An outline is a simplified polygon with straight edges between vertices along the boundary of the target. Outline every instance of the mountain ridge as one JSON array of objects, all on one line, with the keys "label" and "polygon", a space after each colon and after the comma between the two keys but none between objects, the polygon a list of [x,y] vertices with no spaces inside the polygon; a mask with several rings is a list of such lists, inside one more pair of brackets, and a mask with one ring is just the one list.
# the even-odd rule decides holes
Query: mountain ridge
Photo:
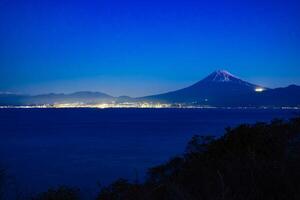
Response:
[{"label": "mountain ridge", "polygon": [[262,86],[245,81],[225,70],[216,70],[201,80],[187,87],[177,90],[159,94],[134,98],[126,96],[115,97],[101,92],[81,91],[68,94],[57,94],[53,93],[37,95],[22,95],[7,93],[0,93],[0,105],[4,106],[9,105],[29,105],[52,104],[77,103],[88,104],[111,103],[134,103],[138,102],[159,103],[175,104],[198,105],[204,105],[221,107],[226,106],[235,107],[246,106],[244,107],[275,106],[300,106],[300,86],[293,84],[286,87],[275,88],[273,89]]},{"label": "mountain ridge", "polygon": [[[225,70],[217,70],[203,79],[190,86],[177,90],[161,94],[142,97],[142,100],[155,101],[171,102],[182,103],[192,103],[208,105],[228,106],[231,105],[237,106],[238,104],[237,100],[248,94],[255,93],[255,89],[260,88],[264,90],[268,90],[268,88],[264,87],[244,81],[236,76],[232,75],[232,74]],[[224,103],[220,102],[219,99],[222,99],[222,101],[226,101]]]}]

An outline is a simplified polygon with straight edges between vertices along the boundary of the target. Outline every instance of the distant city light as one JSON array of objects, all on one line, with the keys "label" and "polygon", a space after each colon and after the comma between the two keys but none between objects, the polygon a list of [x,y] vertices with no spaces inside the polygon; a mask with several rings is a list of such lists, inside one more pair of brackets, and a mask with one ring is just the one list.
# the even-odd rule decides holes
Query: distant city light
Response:
[{"label": "distant city light", "polygon": [[255,88],[255,92],[262,92],[266,89],[263,88]]}]

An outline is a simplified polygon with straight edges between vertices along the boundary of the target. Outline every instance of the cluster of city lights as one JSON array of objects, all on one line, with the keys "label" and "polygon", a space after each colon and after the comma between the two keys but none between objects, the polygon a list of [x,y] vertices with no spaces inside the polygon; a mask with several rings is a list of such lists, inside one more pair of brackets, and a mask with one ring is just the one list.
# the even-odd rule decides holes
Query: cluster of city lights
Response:
[{"label": "cluster of city lights", "polygon": [[[59,103],[51,104],[37,105],[15,106],[0,106],[0,110],[2,108],[58,108],[56,109],[64,108],[95,108],[99,109],[116,108],[166,108],[182,108],[215,109],[267,109],[300,109],[300,107],[270,107],[262,106],[258,107],[254,106],[234,107],[218,107],[206,105],[200,105],[195,103],[191,104],[183,104],[179,103],[171,104],[164,103],[148,102],[127,102],[119,103],[113,102],[109,103],[105,103],[89,104],[83,103],[77,102],[79,103]],[[257,92],[261,92],[261,90],[254,90]]]},{"label": "cluster of city lights", "polygon": [[[99,103],[95,104],[75,103],[58,103],[52,104],[36,105],[16,106],[0,106],[0,108],[97,108],[101,109],[110,108],[169,108],[174,107],[174,105],[170,104],[160,103],[137,102],[131,103],[117,103],[113,102],[111,103]],[[179,107],[180,106],[175,106],[177,107]]]},{"label": "cluster of city lights", "polygon": [[54,108],[104,108],[102,109],[107,108],[170,108],[171,106],[171,104],[152,103],[144,103],[138,102],[136,103],[107,103],[91,104],[73,103],[55,104],[51,106]]}]

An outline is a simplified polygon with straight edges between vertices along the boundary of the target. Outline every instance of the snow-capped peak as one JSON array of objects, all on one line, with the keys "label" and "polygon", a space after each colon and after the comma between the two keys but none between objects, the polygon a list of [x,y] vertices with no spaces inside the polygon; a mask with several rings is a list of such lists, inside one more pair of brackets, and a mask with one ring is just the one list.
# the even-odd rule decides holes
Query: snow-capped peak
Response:
[{"label": "snow-capped peak", "polygon": [[219,82],[228,82],[230,81],[240,79],[238,78],[229,72],[225,70],[216,70],[216,71],[209,75],[206,79],[206,81]]}]

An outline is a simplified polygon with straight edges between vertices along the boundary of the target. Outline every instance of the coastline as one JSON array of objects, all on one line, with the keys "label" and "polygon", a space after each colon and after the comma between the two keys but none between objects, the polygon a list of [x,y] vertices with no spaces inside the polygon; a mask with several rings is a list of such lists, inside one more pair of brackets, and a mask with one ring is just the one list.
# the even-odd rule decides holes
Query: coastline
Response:
[{"label": "coastline", "polygon": [[150,105],[152,104],[146,105],[126,105],[112,104],[90,105],[86,104],[82,105],[78,104],[79,105],[67,104],[61,104],[57,105],[37,105],[15,106],[0,106],[0,109],[34,109],[38,108],[43,109],[69,109],[84,108],[91,109],[89,108],[100,109],[229,109],[227,110],[234,109],[238,110],[251,109],[270,109],[291,110],[299,110],[300,106],[258,106],[260,107],[254,106],[236,106],[238,107],[232,106],[233,107],[227,106],[201,106],[179,105],[157,104]]}]

